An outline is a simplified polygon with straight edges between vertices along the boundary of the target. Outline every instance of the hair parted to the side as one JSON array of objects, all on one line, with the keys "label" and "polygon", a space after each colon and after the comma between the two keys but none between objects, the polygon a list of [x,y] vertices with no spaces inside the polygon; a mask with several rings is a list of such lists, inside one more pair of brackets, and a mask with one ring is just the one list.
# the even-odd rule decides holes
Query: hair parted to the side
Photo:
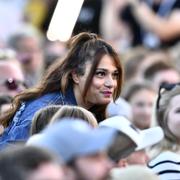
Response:
[{"label": "hair parted to the side", "polygon": [[98,127],[98,124],[96,119],[94,115],[89,111],[81,107],[77,106],[64,105],[55,113],[50,122],[50,124],[54,124],[53,123],[61,120],[62,118],[67,117],[77,118],[81,119],[85,121],[93,127],[95,128]]},{"label": "hair parted to the side", "polygon": [[33,117],[30,131],[30,135],[33,135],[39,133],[48,125],[51,120],[51,119],[56,112],[63,106],[60,105],[51,105],[44,107],[37,111]]},{"label": "hair parted to the side", "polygon": [[115,91],[113,96],[114,100],[119,96],[121,91],[123,78],[123,72],[121,63],[118,55],[114,49],[110,45],[100,38],[95,34],[86,32],[83,32],[73,37],[72,37],[68,43],[69,47],[69,50],[64,58],[58,60],[53,64],[49,67],[44,77],[40,83],[36,87],[25,90],[24,92],[18,95],[14,99],[12,109],[6,114],[2,117],[0,117],[0,120],[5,127],[7,127],[17,110],[20,106],[22,102],[34,99],[39,97],[47,93],[58,91],[65,93],[66,89],[71,85],[73,86],[73,81],[70,74],[74,71],[79,75],[83,75],[85,71],[85,66],[87,62],[92,62],[92,67],[89,74],[85,87],[83,95],[84,99],[91,83],[92,79],[96,69],[102,57],[107,54],[112,57],[119,72],[119,76],[117,82],[117,87]]},{"label": "hair parted to the side", "polygon": [[[149,154],[152,158],[156,156],[160,153],[164,151],[169,150],[175,152],[179,151],[180,150],[180,146],[179,141],[175,135],[171,131],[168,126],[168,118],[170,103],[173,97],[180,95],[180,86],[178,85],[171,90],[164,90],[161,94],[161,96],[159,100],[159,105],[158,110],[156,104],[154,104],[154,116],[152,119],[152,126],[159,126],[163,129],[165,137],[162,141],[157,144],[153,146],[149,149]],[[155,102],[157,103],[157,101]]]}]

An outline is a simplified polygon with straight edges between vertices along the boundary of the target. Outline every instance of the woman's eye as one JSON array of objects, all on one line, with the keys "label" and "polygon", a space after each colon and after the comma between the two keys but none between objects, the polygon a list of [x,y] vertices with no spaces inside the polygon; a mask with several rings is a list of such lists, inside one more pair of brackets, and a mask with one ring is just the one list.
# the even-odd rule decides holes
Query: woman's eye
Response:
[{"label": "woman's eye", "polygon": [[113,79],[118,79],[119,75],[119,73],[117,72],[112,74]]},{"label": "woman's eye", "polygon": [[95,73],[97,74],[94,74],[98,77],[104,77],[105,76],[105,72],[101,72],[103,71],[99,72],[101,71]]}]

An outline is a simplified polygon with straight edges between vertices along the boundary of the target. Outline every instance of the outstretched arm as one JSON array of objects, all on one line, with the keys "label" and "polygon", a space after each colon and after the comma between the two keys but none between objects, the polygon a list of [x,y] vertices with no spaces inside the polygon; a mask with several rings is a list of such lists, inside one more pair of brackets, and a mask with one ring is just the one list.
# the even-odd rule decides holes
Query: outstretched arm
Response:
[{"label": "outstretched arm", "polygon": [[180,10],[175,10],[167,17],[161,17],[153,12],[145,3],[141,3],[136,0],[126,0],[132,5],[133,9],[133,13],[138,22],[145,28],[153,32],[158,35],[160,39],[164,41],[172,39],[180,35]]}]

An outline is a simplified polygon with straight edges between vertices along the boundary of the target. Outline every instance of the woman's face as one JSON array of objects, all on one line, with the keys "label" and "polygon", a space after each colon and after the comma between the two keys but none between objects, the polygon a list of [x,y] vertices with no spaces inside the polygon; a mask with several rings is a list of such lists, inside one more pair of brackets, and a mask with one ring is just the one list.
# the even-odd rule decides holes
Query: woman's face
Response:
[{"label": "woman's face", "polygon": [[149,128],[150,126],[151,121],[152,109],[155,98],[155,92],[145,89],[141,89],[143,90],[140,90],[131,96],[130,101],[129,101],[132,107],[133,119],[133,124],[135,124],[138,128],[143,129]]},{"label": "woman's face", "polygon": [[167,120],[168,126],[171,132],[180,140],[180,133],[179,128],[180,130],[180,95],[176,95],[178,96],[175,96],[171,99],[169,109],[168,118]]},{"label": "woman's face", "polygon": [[88,63],[86,66],[85,73],[83,76],[77,76],[75,80],[75,90],[75,95],[78,105],[88,108],[96,104],[108,104],[113,98],[114,90],[116,89],[117,85],[117,79],[119,75],[119,73],[114,61],[114,60],[111,56],[105,55],[104,55],[96,69],[95,73],[92,79],[91,86],[90,84],[85,100],[86,98],[86,102],[87,103],[83,104],[83,98],[82,96],[86,82],[88,76],[91,68],[92,64]]}]

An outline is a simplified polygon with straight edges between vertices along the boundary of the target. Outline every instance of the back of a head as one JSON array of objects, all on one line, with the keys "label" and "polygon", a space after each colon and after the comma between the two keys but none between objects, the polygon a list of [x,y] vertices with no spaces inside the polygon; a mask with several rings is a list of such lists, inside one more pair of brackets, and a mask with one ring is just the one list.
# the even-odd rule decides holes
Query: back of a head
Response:
[{"label": "back of a head", "polygon": [[107,127],[112,128],[118,130],[119,134],[112,145],[109,151],[109,154],[112,159],[116,162],[117,162],[122,158],[126,157],[134,151],[144,150],[144,149],[149,147],[157,143],[162,140],[164,136],[163,131],[160,127],[155,127],[143,130],[141,130],[135,127],[129,120],[122,116],[115,116],[105,120],[100,123],[100,127]]},{"label": "back of a head", "polygon": [[56,112],[58,113],[55,113],[51,120],[51,123],[53,123],[61,120],[62,118],[67,117],[77,118],[81,119],[85,121],[93,127],[97,127],[98,125],[97,121],[93,114],[89,111],[84,108],[77,106],[63,105],[60,110]]},{"label": "back of a head", "polygon": [[155,92],[154,88],[153,88],[149,82],[149,81],[138,82],[134,81],[136,82],[129,82],[124,88],[122,93],[122,97],[127,101],[129,102],[133,96],[133,95],[142,90],[146,90],[150,91]]},{"label": "back of a head", "polygon": [[153,79],[153,78],[157,72],[158,73],[159,71],[170,70],[168,69],[173,69],[175,68],[171,65],[161,61],[157,62],[153,64],[146,69],[144,73],[144,77],[149,80]]},{"label": "back of a head", "polygon": [[22,180],[26,177],[27,178],[30,173],[34,171],[43,164],[46,163],[51,162],[55,162],[54,156],[48,152],[40,148],[36,147],[29,147],[31,146],[25,147],[21,147],[16,146],[18,147],[8,148],[4,150],[0,153],[0,178],[4,179],[2,180],[7,180],[5,177],[8,177],[8,180],[12,179],[14,174],[14,179],[21,180],[22,177]]},{"label": "back of a head", "polygon": [[32,122],[30,132],[31,135],[36,134],[43,130],[49,123],[51,120],[51,119],[54,115],[61,107],[61,105],[51,105],[47,106],[43,108],[36,112],[32,120]]},{"label": "back of a head", "polygon": [[8,41],[8,45],[12,48],[17,51],[21,50],[21,48],[24,48],[20,46],[20,42],[22,39],[29,38],[33,38],[37,39],[37,40],[39,44],[39,46],[42,46],[43,42],[43,37],[40,31],[35,27],[31,25],[26,24],[17,31],[13,33],[10,37]]},{"label": "back of a head", "polygon": [[113,141],[115,137],[117,132],[116,131],[112,129],[102,128],[97,128],[93,129],[88,123],[80,119],[70,118],[66,117],[61,120],[61,121],[53,123],[53,124],[49,126],[41,133],[39,137],[36,138],[30,143],[27,142],[28,147],[30,145],[43,147],[50,150],[52,152],[61,158],[62,158],[63,162],[68,163],[78,157],[91,155],[95,154],[99,152],[106,151],[107,149]]},{"label": "back of a head", "polygon": [[123,58],[124,65],[125,81],[128,81],[133,79],[137,77],[139,69],[137,68],[139,68],[139,64],[144,60],[148,53],[148,50],[141,47],[137,47],[139,48],[133,48],[133,50],[131,50],[126,53],[125,52],[124,59]]},{"label": "back of a head", "polygon": [[142,179],[149,180],[160,180],[158,176],[154,174],[151,170],[146,167],[142,166],[134,165],[136,166],[131,166],[124,168],[118,168],[112,169],[110,176],[111,176],[110,180],[144,180]]}]

